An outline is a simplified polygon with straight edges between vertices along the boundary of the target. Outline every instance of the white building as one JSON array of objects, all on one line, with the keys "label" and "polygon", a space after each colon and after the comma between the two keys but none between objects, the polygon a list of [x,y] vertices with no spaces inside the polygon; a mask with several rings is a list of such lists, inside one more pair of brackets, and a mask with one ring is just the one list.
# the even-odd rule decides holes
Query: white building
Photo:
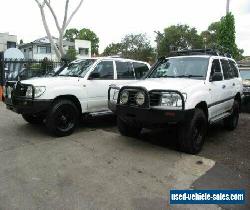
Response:
[{"label": "white building", "polygon": [[0,33],[0,52],[4,51],[10,48],[16,48],[17,42],[17,36],[15,35],[11,35],[8,33]]},{"label": "white building", "polygon": [[[32,42],[24,44],[19,45],[18,47],[23,53],[25,57],[25,59],[30,59],[41,60],[45,58],[45,57],[52,60],[57,60],[57,57],[55,52],[47,37],[43,37]],[[71,42],[64,40],[63,42],[63,46],[66,52],[67,52],[68,49],[73,48],[75,49],[77,54],[77,58],[91,57],[91,42],[86,40],[75,40],[75,42]],[[53,37],[55,43],[58,43],[58,39]]]}]

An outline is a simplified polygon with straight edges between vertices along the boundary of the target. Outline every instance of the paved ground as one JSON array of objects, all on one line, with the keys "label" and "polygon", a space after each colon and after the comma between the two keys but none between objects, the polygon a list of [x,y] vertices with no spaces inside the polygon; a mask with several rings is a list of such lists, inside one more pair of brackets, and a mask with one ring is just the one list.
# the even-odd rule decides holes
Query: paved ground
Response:
[{"label": "paved ground", "polygon": [[50,137],[43,126],[32,126],[24,122],[21,117],[9,111],[8,112],[0,102],[0,209],[116,209],[218,209],[222,208],[227,209],[249,209],[247,205],[243,206],[218,206],[214,205],[200,206],[168,206],[169,189],[183,189],[194,188],[198,189],[213,188],[244,188],[249,190],[249,171],[250,133],[249,129],[250,115],[242,114],[239,127],[234,133],[227,133],[221,126],[217,125],[210,129],[206,144],[200,156],[194,156],[181,153],[174,150],[173,145],[175,138],[175,130],[160,130],[153,132],[145,130],[140,140],[136,139],[121,137],[115,128],[115,121],[113,117],[101,118],[84,122],[74,134],[65,138],[56,138]]}]

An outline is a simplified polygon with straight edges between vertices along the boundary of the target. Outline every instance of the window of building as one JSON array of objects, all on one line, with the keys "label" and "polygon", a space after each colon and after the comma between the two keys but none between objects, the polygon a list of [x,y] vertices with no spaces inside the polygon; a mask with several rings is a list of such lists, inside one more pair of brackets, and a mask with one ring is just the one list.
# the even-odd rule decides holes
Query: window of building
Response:
[{"label": "window of building", "polygon": [[16,42],[9,42],[8,40],[7,45],[7,49],[12,48],[16,48]]},{"label": "window of building", "polygon": [[51,53],[51,47],[49,46],[38,46],[37,49],[37,53],[40,54],[44,54]]},{"label": "window of building", "polygon": [[116,67],[117,75],[117,79],[135,79],[133,68],[132,64],[128,62],[124,62],[116,61]]},{"label": "window of building", "polygon": [[87,48],[79,48],[79,55],[86,56],[90,55],[89,54],[89,49]]}]

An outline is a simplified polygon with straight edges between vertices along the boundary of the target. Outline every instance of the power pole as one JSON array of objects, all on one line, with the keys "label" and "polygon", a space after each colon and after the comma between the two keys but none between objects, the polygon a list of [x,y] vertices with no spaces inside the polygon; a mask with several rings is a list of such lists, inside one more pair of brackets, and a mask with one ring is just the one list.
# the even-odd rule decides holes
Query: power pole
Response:
[{"label": "power pole", "polygon": [[226,9],[226,14],[230,13],[229,12],[229,10],[230,6],[229,8],[230,4],[230,0],[227,0]]}]

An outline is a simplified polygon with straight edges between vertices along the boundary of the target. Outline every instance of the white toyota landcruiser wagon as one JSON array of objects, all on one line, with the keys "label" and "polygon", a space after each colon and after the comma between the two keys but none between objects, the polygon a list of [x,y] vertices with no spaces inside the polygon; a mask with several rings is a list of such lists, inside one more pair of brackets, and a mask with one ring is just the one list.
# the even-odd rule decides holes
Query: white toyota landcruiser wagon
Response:
[{"label": "white toyota landcruiser wagon", "polygon": [[239,75],[239,71],[235,61],[233,59],[223,56],[219,56],[215,51],[194,51],[182,51],[177,56],[159,59],[146,76],[144,80],[132,83],[125,86],[111,86],[109,90],[109,108],[116,113],[118,121],[118,129],[122,135],[131,136],[136,136],[141,133],[142,128],[154,128],[159,126],[163,127],[172,124],[176,124],[178,129],[178,145],[180,150],[188,153],[195,154],[200,151],[204,142],[204,138],[207,130],[208,124],[214,123],[220,120],[224,120],[225,127],[230,130],[234,130],[238,124],[239,112],[243,94],[242,80]]},{"label": "white toyota landcruiser wagon", "polygon": [[150,67],[148,63],[133,60],[118,58],[107,57],[101,58],[81,59],[71,63],[55,77],[35,78],[18,82],[7,82],[4,94],[5,101],[7,108],[22,115],[25,120],[30,123],[40,123],[44,122],[48,129],[54,134],[58,136],[63,136],[71,134],[75,128],[82,114],[90,115],[94,115],[111,113],[108,107],[108,90],[110,84],[120,85],[126,83],[139,79],[147,73]]}]

